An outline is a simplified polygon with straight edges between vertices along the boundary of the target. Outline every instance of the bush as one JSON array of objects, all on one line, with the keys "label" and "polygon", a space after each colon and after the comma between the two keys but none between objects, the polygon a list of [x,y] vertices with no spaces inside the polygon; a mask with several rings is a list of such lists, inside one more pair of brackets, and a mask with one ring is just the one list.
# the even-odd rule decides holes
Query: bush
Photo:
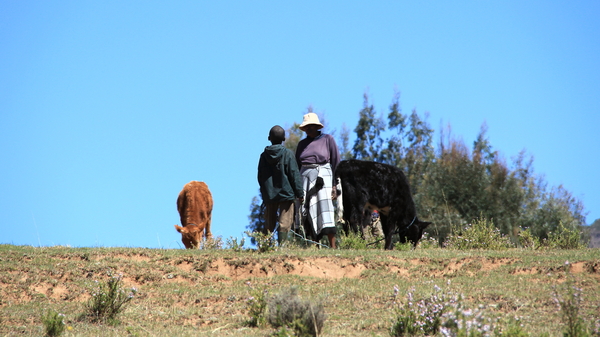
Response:
[{"label": "bush", "polygon": [[297,296],[297,287],[291,287],[269,299],[267,306],[267,321],[275,328],[291,329],[299,336],[316,336],[320,334],[326,318],[322,304],[313,304],[309,301],[302,300]]},{"label": "bush", "polygon": [[246,234],[253,239],[256,244],[259,253],[274,251],[276,248],[276,241],[272,234],[264,234],[260,232],[251,232],[247,231]]},{"label": "bush", "polygon": [[64,319],[65,315],[57,312],[53,310],[48,310],[46,314],[42,317],[42,321],[44,325],[45,329],[45,336],[51,337],[60,336],[64,332],[65,326]]},{"label": "bush", "polygon": [[240,242],[237,241],[239,240],[235,237],[230,236],[226,241],[226,246],[225,244],[226,249],[230,249],[236,252],[242,252],[244,248],[245,238],[241,238]]},{"label": "bush", "polygon": [[361,250],[367,249],[367,242],[362,238],[360,234],[351,231],[347,234],[342,234],[340,237],[339,249],[357,249],[355,250],[363,249]]},{"label": "bush", "polygon": [[92,290],[90,298],[86,306],[88,312],[83,316],[90,318],[92,322],[103,322],[108,321],[114,323],[117,315],[124,309],[125,305],[132,300],[137,292],[137,291],[134,287],[129,290],[124,290],[122,287],[122,275],[113,276],[111,271],[108,272],[109,278],[107,283],[95,281],[97,286]]},{"label": "bush", "polygon": [[[429,336],[435,335],[472,337],[485,336],[499,336],[522,337],[529,336],[519,325],[512,322],[507,329],[503,330],[499,327],[496,320],[487,316],[483,306],[473,309],[465,307],[462,301],[462,296],[451,292],[442,292],[440,287],[434,284],[434,292],[427,297],[417,299],[413,293],[415,289],[408,291],[406,301],[397,308],[397,317],[391,328],[390,333],[393,337],[422,335]],[[393,299],[395,303],[399,290],[395,286]]]},{"label": "bush", "polygon": [[[578,288],[575,283],[573,277],[570,273],[570,265],[568,261],[564,264],[567,278],[560,288],[555,287],[553,297],[555,302],[558,306],[563,325],[563,336],[568,337],[577,337],[600,336],[600,322],[599,317],[591,317],[589,325],[580,313],[580,309],[583,301],[582,289]],[[593,321],[598,320],[597,323]]]},{"label": "bush", "polygon": [[[407,293],[406,302],[397,308],[397,318],[392,327],[390,332],[393,337],[420,335],[434,335],[440,332],[443,315],[450,306],[454,306],[459,300],[459,297],[454,294],[443,294],[438,286],[434,286],[434,292],[431,296],[417,300],[414,296],[414,288]],[[397,296],[398,290],[396,287],[394,297]]]},{"label": "bush", "polygon": [[587,247],[587,243],[581,239],[581,231],[577,228],[568,228],[561,222],[555,232],[549,232],[548,239],[545,244],[550,248],[561,249],[581,249]]},{"label": "bush", "polygon": [[518,235],[518,240],[520,247],[527,249],[539,249],[542,245],[542,243],[539,238],[534,235],[533,234],[530,228],[525,228],[527,229],[521,229]]},{"label": "bush", "polygon": [[[266,325],[266,312],[267,306],[266,297],[267,293],[266,290],[254,290],[250,296],[247,301],[247,307],[250,318],[246,323],[249,326],[254,327],[258,327]],[[250,286],[250,282],[246,283]]]},{"label": "bush", "polygon": [[501,234],[499,229],[496,228],[492,222],[485,219],[481,219],[470,224],[463,228],[459,227],[455,227],[445,243],[446,247],[460,250],[477,249],[482,249],[499,250],[514,247],[509,238]]},{"label": "bush", "polygon": [[419,248],[426,249],[438,248],[440,247],[438,239],[431,237],[429,233],[425,233],[423,238],[419,241],[418,246]]},{"label": "bush", "polygon": [[217,236],[206,240],[202,240],[200,244],[200,249],[209,250],[222,249],[223,245],[223,241],[221,236]]}]

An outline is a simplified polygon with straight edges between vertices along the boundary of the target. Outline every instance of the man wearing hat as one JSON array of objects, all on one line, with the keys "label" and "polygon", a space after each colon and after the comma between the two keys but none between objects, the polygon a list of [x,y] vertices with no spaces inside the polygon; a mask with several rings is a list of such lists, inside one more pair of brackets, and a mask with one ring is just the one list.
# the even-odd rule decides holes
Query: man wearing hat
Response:
[{"label": "man wearing hat", "polygon": [[315,195],[306,201],[309,205],[309,215],[312,220],[313,229],[316,236],[317,240],[326,235],[328,237],[331,249],[336,247],[335,240],[336,229],[335,225],[334,210],[332,199],[334,172],[340,160],[340,157],[337,145],[333,137],[320,131],[323,127],[317,115],[313,112],[304,115],[302,124],[298,128],[306,133],[306,137],[299,142],[296,152],[296,160],[300,168],[304,193],[308,199],[308,191],[315,186],[318,177],[322,178],[324,184],[322,188],[317,191]]}]

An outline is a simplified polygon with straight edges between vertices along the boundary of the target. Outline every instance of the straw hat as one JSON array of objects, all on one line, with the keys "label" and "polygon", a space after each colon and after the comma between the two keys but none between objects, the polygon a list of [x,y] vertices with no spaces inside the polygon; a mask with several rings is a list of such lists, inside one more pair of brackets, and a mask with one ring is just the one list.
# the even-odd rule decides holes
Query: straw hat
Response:
[{"label": "straw hat", "polygon": [[324,128],[323,124],[321,124],[317,115],[318,114],[312,113],[308,113],[303,116],[303,121],[301,125],[299,127],[300,130],[304,131],[304,128],[308,125],[314,124],[319,126],[319,129]]}]

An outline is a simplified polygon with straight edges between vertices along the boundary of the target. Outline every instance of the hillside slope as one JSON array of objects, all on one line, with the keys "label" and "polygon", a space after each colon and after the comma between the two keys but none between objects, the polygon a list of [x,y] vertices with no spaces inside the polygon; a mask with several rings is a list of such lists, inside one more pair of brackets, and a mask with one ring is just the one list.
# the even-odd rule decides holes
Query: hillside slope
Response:
[{"label": "hillside slope", "polygon": [[[67,330],[64,336],[131,335],[145,336],[194,335],[266,336],[276,331],[268,326],[257,328],[248,327],[248,298],[265,293],[269,296],[294,285],[302,298],[323,303],[327,317],[323,332],[327,336],[387,336],[395,316],[395,310],[409,289],[421,297],[431,294],[435,285],[443,290],[463,294],[465,303],[471,307],[485,306],[489,315],[502,318],[521,317],[526,330],[535,334],[546,332],[558,337],[560,330],[558,311],[553,298],[553,289],[572,276],[577,286],[583,289],[582,313],[593,315],[600,307],[600,249],[569,251],[535,251],[514,249],[502,251],[454,251],[442,249],[421,249],[405,252],[300,249],[261,254],[251,251],[212,250],[204,251],[119,248],[78,248],[56,247],[37,248],[26,246],[0,245],[0,334],[4,336],[38,336],[43,334],[42,314],[50,308],[66,315]],[[124,288],[136,287],[138,293],[119,317],[120,325],[95,324],[79,319],[96,284],[108,280],[109,275],[121,275]],[[395,297],[394,286],[400,291]]]}]

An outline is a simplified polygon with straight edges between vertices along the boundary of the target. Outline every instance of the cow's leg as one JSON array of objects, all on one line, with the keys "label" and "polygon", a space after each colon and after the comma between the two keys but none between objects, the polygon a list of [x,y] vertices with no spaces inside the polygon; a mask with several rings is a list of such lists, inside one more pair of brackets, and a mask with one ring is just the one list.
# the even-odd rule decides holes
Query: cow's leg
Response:
[{"label": "cow's leg", "polygon": [[205,224],[205,229],[204,233],[205,235],[205,239],[210,239],[212,238],[211,227],[211,222],[212,218],[210,212],[208,215],[208,219],[206,225]]},{"label": "cow's leg", "polygon": [[370,232],[371,215],[372,213],[370,209],[366,209],[363,211],[363,215],[362,220],[360,224],[360,228],[363,239],[367,240],[371,239],[372,235]]},{"label": "cow's leg", "polygon": [[[344,204],[344,217],[345,222],[344,229],[348,235],[351,230],[354,233],[358,233],[362,219],[362,214],[364,206],[364,203],[361,204],[361,200],[353,200],[348,196],[343,200]],[[346,191],[350,191],[348,188]]]},{"label": "cow's leg", "polygon": [[380,221],[385,240],[385,242],[384,249],[388,250],[392,250],[393,248],[392,241],[393,233],[394,235],[395,224],[392,220],[389,215],[380,214]]}]

